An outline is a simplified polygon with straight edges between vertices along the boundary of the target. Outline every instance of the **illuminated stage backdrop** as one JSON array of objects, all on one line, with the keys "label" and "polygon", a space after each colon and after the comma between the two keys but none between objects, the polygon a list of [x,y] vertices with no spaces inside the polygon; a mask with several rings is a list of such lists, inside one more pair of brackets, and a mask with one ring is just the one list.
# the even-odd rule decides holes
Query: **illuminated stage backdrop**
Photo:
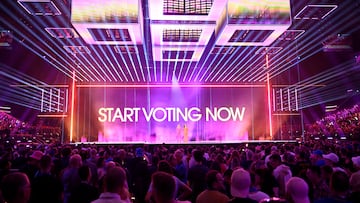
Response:
[{"label": "illuminated stage backdrop", "polygon": [[206,142],[227,143],[258,139],[268,133],[266,98],[266,89],[262,87],[183,87],[175,85],[169,87],[98,87],[78,88],[75,115],[75,141],[102,142],[149,143],[202,143]]}]

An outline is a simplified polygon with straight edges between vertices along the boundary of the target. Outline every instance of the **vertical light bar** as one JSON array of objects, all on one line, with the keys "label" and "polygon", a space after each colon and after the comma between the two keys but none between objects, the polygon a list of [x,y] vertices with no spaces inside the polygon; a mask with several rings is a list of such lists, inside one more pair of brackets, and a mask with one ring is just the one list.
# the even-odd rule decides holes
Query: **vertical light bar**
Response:
[{"label": "vertical light bar", "polygon": [[283,102],[282,89],[280,89],[280,110],[283,111]]},{"label": "vertical light bar", "polygon": [[42,88],[41,92],[42,91],[41,101],[41,105],[40,112],[43,112],[43,107],[44,103],[43,105],[44,99],[44,91]]},{"label": "vertical light bar", "polygon": [[297,89],[295,88],[294,92],[295,90],[295,110],[298,111],[298,102],[297,93]]},{"label": "vertical light bar", "polygon": [[[273,138],[272,121],[271,104],[271,96],[270,83],[269,79],[270,81],[270,76],[268,70],[267,73],[267,90],[268,108],[269,124],[269,131],[271,140]],[[267,53],[266,56],[266,69],[269,70],[269,58]]]},{"label": "vertical light bar", "polygon": [[274,88],[272,88],[273,92],[273,101],[272,99],[273,103],[273,110],[275,113],[276,109],[276,101],[275,103],[276,97],[276,93]]},{"label": "vertical light bar", "polygon": [[56,102],[58,103],[57,108],[57,112],[60,112],[60,95],[61,91],[59,88],[58,92],[58,96],[56,97],[58,97],[58,101]]},{"label": "vertical light bar", "polygon": [[53,111],[52,110],[52,90],[50,87],[50,91],[49,95],[50,93],[49,98],[49,112]]},{"label": "vertical light bar", "polygon": [[65,111],[67,114],[68,110],[68,88],[66,88],[65,93]]},{"label": "vertical light bar", "polygon": [[287,92],[288,94],[288,110],[291,111],[291,99],[290,94],[290,90],[289,88]]},{"label": "vertical light bar", "polygon": [[70,140],[68,141],[72,142],[73,140],[73,130],[74,124],[73,126],[74,118],[74,114],[75,98],[75,70],[73,70],[72,86],[71,97],[71,107],[70,124]]}]

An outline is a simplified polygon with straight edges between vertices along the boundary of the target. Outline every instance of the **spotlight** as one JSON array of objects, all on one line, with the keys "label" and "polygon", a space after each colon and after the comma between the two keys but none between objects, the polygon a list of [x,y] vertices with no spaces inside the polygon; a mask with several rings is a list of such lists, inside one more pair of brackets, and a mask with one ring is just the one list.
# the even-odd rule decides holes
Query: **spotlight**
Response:
[{"label": "spotlight", "polygon": [[352,39],[350,35],[348,34],[338,34],[336,35],[331,35],[329,36],[322,42],[323,46],[323,51],[326,52],[340,52],[351,51],[353,50],[351,44],[352,46]]},{"label": "spotlight", "polygon": [[0,30],[0,48],[11,49],[11,45],[13,41],[13,36],[11,31],[9,30]]}]

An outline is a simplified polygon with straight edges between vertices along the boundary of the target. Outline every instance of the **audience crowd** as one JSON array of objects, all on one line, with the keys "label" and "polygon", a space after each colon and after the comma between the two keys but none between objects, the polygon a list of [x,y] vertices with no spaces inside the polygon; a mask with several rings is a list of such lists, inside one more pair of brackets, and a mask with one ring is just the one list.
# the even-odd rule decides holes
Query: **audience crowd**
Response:
[{"label": "audience crowd", "polygon": [[[295,203],[360,202],[360,142],[356,140],[341,140],[331,139],[309,140],[298,142],[250,143],[207,145],[113,145],[61,144],[57,142],[41,143],[29,146],[8,142],[8,139],[0,139],[0,202],[15,203],[63,203],[97,203],[130,202],[171,203],[178,202],[193,203],[284,202]],[[356,104],[353,108],[343,110],[327,116],[313,125],[311,129],[315,132],[328,133],[349,133],[358,134],[359,122],[359,108]],[[12,123],[11,118],[7,117],[0,125]]]},{"label": "audience crowd", "polygon": [[353,105],[352,107],[329,113],[323,118],[319,120],[312,124],[307,125],[305,131],[306,129],[306,136],[311,137],[319,137],[323,136],[328,137],[351,137],[360,134],[360,105]]}]

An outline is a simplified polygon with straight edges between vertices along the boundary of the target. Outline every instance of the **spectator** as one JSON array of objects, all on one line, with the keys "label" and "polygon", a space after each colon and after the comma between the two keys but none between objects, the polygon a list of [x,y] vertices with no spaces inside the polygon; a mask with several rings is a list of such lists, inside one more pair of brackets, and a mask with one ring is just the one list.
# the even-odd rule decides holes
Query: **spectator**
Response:
[{"label": "spectator", "polygon": [[255,203],[258,202],[254,200],[249,198],[249,192],[251,184],[251,180],[249,172],[245,170],[240,168],[233,171],[231,178],[231,194],[234,198],[228,202],[231,203]]},{"label": "spectator", "polygon": [[308,184],[302,179],[298,177],[291,177],[287,183],[286,186],[287,198],[290,203],[310,203],[309,196],[309,191]]},{"label": "spectator", "polygon": [[206,178],[207,189],[200,193],[196,199],[196,203],[226,203],[230,200],[229,199],[225,194],[221,193],[222,190],[223,192],[225,188],[224,185],[224,180],[220,172],[219,172],[215,170],[212,170],[207,173]]},{"label": "spectator", "polygon": [[[265,193],[260,190],[259,191],[260,185],[260,175],[255,173],[250,173],[251,181],[251,185],[250,189],[249,198],[258,201],[256,202],[260,202],[263,199],[270,198],[268,194]],[[264,181],[268,181],[270,180],[266,180]]]},{"label": "spectator", "polygon": [[[164,172],[170,174],[168,175],[172,175],[175,181],[176,188],[175,195],[176,199],[183,200],[184,200],[190,196],[192,192],[191,188],[183,182],[173,174],[173,169],[170,165],[166,160],[163,160],[159,162],[158,167],[158,171]],[[152,194],[152,184],[154,183],[151,183],[147,194],[145,198],[146,201],[150,201]]]},{"label": "spectator", "polygon": [[156,203],[178,203],[182,202],[185,203],[190,203],[187,201],[181,201],[175,200],[176,185],[175,182],[174,178],[169,174],[164,172],[155,172],[152,176],[152,189],[154,197]]},{"label": "spectator", "polygon": [[195,165],[190,168],[188,174],[188,181],[190,186],[192,190],[193,191],[191,201],[196,203],[196,199],[199,194],[206,189],[206,175],[208,171],[208,169],[203,163],[204,159],[203,158],[203,153],[199,150],[194,150],[193,153],[193,157],[195,161]]},{"label": "spectator", "polygon": [[49,202],[56,203],[60,203],[64,200],[62,199],[63,193],[63,187],[60,180],[54,176],[51,172],[52,166],[52,160],[50,156],[46,155],[44,155],[40,160],[40,169],[35,175],[31,188],[32,189],[30,201],[32,203],[44,203]]},{"label": "spectator", "polygon": [[18,172],[14,172],[5,176],[2,181],[1,188],[1,193],[4,200],[8,203],[26,203],[29,201],[30,197],[31,189],[30,182],[26,174]]},{"label": "spectator", "polygon": [[330,188],[331,192],[330,197],[315,201],[315,203],[326,203],[330,202],[333,203],[337,203],[350,202],[349,199],[349,188],[350,190],[349,178],[345,172],[340,171],[336,171],[332,174],[330,182]]},{"label": "spectator", "polygon": [[310,192],[312,195],[312,200],[318,200],[323,198],[327,198],[329,196],[330,192],[329,186],[326,183],[321,173],[321,169],[319,166],[315,165],[313,166],[311,166],[307,171],[307,177],[311,184],[310,187]]},{"label": "spectator", "polygon": [[342,168],[338,166],[337,165],[339,161],[339,157],[334,153],[331,153],[323,155],[323,157],[325,160],[326,165],[328,165],[332,167],[333,168],[333,172],[340,171],[344,172],[346,171]]},{"label": "spectator", "polygon": [[105,192],[101,193],[99,198],[96,200],[91,203],[129,203],[130,201],[130,197],[127,186],[126,181],[126,173],[123,168],[119,167],[113,167],[108,170],[106,175],[105,178]]},{"label": "spectator", "polygon": [[292,173],[289,167],[283,164],[282,164],[280,155],[276,154],[273,154],[270,158],[270,164],[273,169],[273,175],[277,182],[279,186],[278,196],[281,197],[285,197],[285,189],[287,181],[292,177]]},{"label": "spectator", "polygon": [[69,203],[89,203],[94,200],[95,200],[99,197],[99,193],[97,188],[90,184],[91,178],[92,176],[90,167],[86,165],[82,165],[78,170],[81,181],[80,185],[76,188],[74,190],[71,194],[70,196]]},{"label": "spectator", "polygon": [[71,194],[74,190],[76,188],[80,185],[81,180],[79,176],[78,170],[82,164],[82,160],[80,155],[76,154],[71,156],[69,162],[69,166],[65,169],[63,174],[62,177],[62,181],[64,188],[64,203],[68,203],[69,198]]}]

